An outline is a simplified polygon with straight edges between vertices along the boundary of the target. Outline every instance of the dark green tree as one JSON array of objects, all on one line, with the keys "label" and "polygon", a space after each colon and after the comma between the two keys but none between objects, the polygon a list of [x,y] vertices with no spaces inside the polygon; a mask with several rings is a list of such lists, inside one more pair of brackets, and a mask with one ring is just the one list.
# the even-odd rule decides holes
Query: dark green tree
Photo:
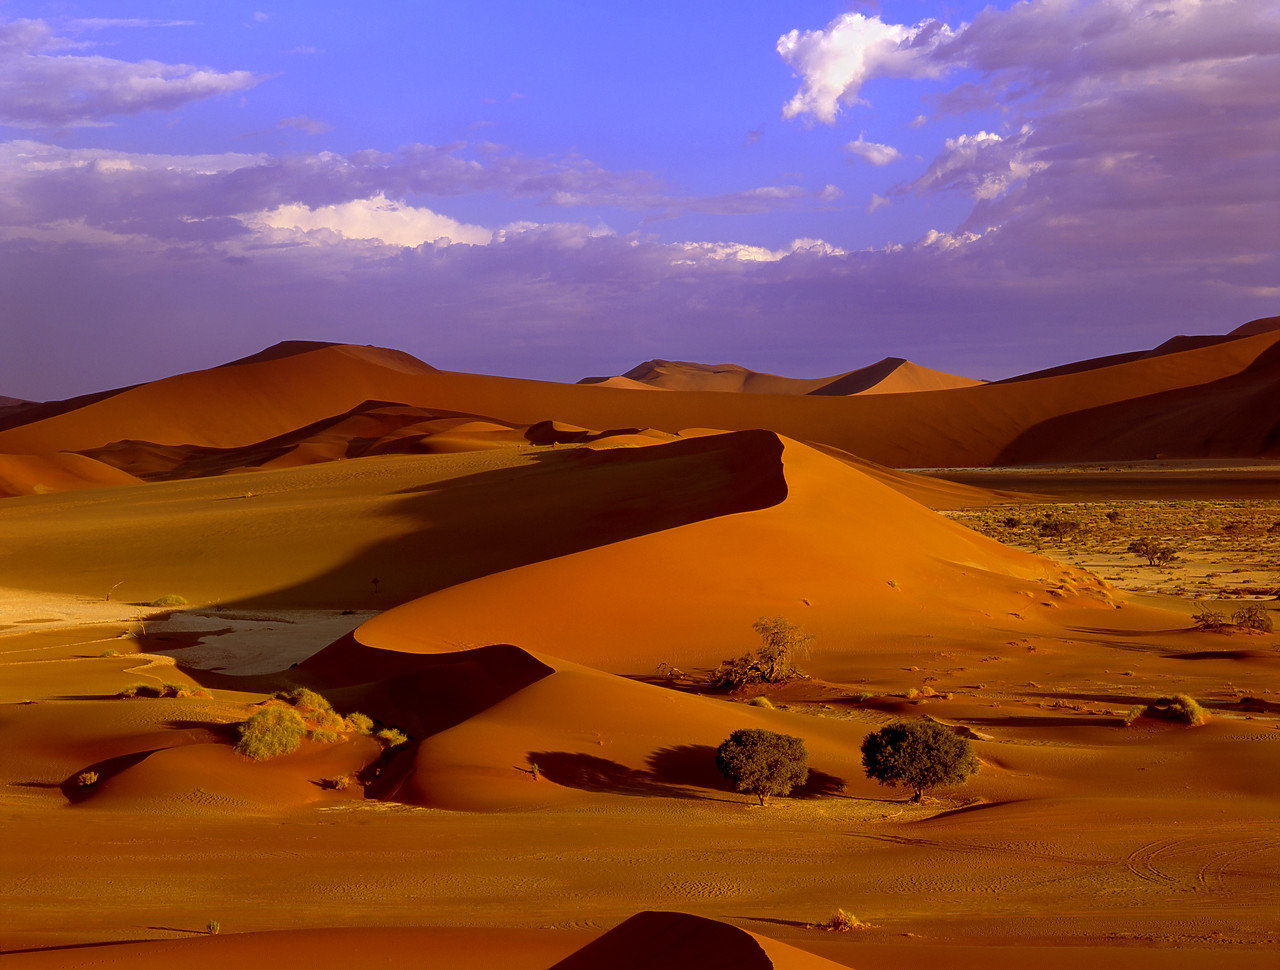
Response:
[{"label": "dark green tree", "polygon": [[735,790],[756,795],[762,806],[767,805],[770,795],[786,795],[794,788],[805,783],[808,777],[808,754],[802,739],[762,729],[739,729],[717,748],[716,762],[721,773],[733,783]]},{"label": "dark green tree", "polygon": [[896,723],[869,734],[861,746],[864,768],[868,776],[886,785],[895,786],[900,783],[910,786],[913,792],[913,801],[920,801],[925,790],[938,786],[961,784],[980,767],[968,741],[937,722],[923,719]]}]

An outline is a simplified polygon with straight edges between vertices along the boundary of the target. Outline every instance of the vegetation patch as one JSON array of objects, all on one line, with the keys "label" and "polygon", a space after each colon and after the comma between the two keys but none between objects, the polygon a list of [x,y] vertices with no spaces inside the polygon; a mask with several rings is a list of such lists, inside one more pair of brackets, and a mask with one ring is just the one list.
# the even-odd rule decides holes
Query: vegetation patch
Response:
[{"label": "vegetation patch", "polygon": [[913,790],[913,801],[921,801],[924,792],[935,787],[961,784],[980,767],[969,742],[937,722],[922,719],[893,724],[867,735],[861,747],[864,768],[868,776],[889,787],[904,784]]},{"label": "vegetation patch", "polygon": [[1208,715],[1195,699],[1186,694],[1158,697],[1143,709],[1143,715],[1154,718],[1197,726],[1207,723]]},{"label": "vegetation patch", "polygon": [[717,748],[716,763],[720,771],[734,786],[735,790],[756,795],[761,805],[766,806],[771,795],[787,795],[796,787],[804,784],[808,778],[808,753],[801,738],[761,729],[742,729],[735,732]]},{"label": "vegetation patch", "polygon": [[718,689],[731,690],[754,684],[766,683],[776,684],[807,675],[795,665],[797,660],[808,656],[812,636],[804,633],[799,626],[780,616],[771,618],[761,617],[752,625],[762,644],[754,650],[735,659],[723,661],[711,675],[712,684]]},{"label": "vegetation patch", "polygon": [[260,709],[239,726],[239,740],[234,750],[256,760],[263,760],[291,753],[299,747],[307,732],[306,723],[298,712],[290,708],[272,706]]}]

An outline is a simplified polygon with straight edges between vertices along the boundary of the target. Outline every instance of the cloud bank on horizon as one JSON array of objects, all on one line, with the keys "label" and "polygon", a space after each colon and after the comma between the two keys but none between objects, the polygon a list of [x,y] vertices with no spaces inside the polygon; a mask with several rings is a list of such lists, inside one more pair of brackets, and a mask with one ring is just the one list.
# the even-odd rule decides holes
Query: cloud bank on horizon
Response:
[{"label": "cloud bank on horizon", "polygon": [[1270,0],[1031,0],[907,22],[808,1],[784,13],[811,23],[781,23],[772,3],[704,4],[696,15],[659,1],[642,14],[548,3],[536,14],[502,3],[509,17],[434,11],[365,11],[360,28],[333,10],[207,5],[200,20],[166,20],[159,4],[137,0],[117,19],[70,16],[77,4],[8,4],[0,32],[0,250],[7,351],[0,361],[0,393],[47,400],[224,362],[285,338],[322,339],[397,346],[442,367],[556,379],[620,372],[649,356],[730,362],[801,376],[840,372],[894,354],[974,377],[998,377],[1052,363],[1146,346],[1178,331],[1217,332],[1280,307],[1280,9]]}]

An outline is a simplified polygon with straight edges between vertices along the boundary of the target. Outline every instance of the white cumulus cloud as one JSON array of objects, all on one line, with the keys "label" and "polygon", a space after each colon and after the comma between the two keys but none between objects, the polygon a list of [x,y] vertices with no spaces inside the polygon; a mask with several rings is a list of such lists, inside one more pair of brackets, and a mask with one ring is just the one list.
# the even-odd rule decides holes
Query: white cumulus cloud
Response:
[{"label": "white cumulus cloud", "polygon": [[242,221],[251,226],[305,231],[330,230],[350,239],[374,240],[391,246],[416,247],[426,243],[487,245],[494,237],[491,231],[478,226],[465,224],[429,209],[407,205],[379,194],[370,198],[314,208],[301,204],[281,205],[271,210],[244,216]]},{"label": "white cumulus cloud", "polygon": [[868,141],[861,134],[857,140],[847,143],[845,147],[847,151],[875,166],[882,167],[903,158],[902,153],[892,146]]}]

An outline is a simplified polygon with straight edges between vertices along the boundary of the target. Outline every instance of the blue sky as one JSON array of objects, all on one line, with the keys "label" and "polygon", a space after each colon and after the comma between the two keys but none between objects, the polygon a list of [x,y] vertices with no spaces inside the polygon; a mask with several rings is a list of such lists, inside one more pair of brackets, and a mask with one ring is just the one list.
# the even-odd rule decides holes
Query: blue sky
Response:
[{"label": "blue sky", "polygon": [[1219,332],[1280,309],[1280,104],[1280,14],[1274,0],[1042,0],[988,6],[909,0],[877,6],[837,2],[457,3],[0,2],[0,293],[7,348],[0,362],[0,393],[47,400],[224,362],[285,338],[393,345],[444,368],[563,380],[622,371],[649,357],[731,362],[801,377],[837,373],[893,354],[968,376],[995,378],[1073,359],[1150,346],[1177,332]]}]

